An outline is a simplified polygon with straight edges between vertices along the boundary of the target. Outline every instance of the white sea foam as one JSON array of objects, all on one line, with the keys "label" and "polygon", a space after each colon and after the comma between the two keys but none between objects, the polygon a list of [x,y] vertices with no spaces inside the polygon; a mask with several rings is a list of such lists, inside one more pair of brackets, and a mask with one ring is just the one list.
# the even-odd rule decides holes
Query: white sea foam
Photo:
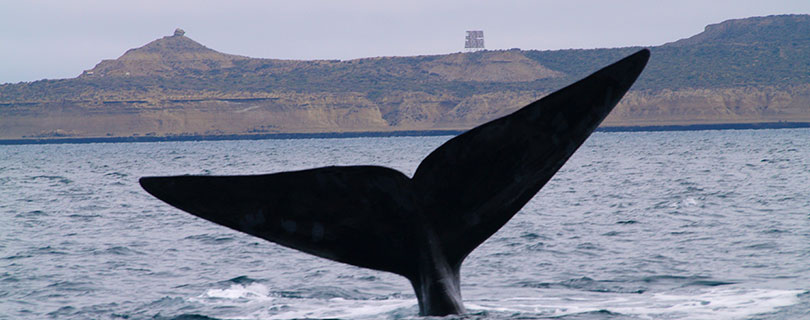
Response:
[{"label": "white sea foam", "polygon": [[780,307],[785,307],[798,303],[802,290],[778,290],[735,288],[713,288],[697,292],[673,293],[618,294],[614,293],[590,293],[584,297],[573,299],[567,294],[561,296],[537,298],[531,297],[516,298],[498,301],[493,300],[468,302],[467,307],[472,310],[487,310],[501,312],[537,313],[549,316],[559,316],[604,310],[645,319],[714,319],[721,320],[744,319],[757,314],[774,312]]},{"label": "white sea foam", "polygon": [[413,299],[358,300],[340,298],[324,299],[281,298],[271,295],[270,290],[264,285],[256,283],[246,285],[234,284],[224,289],[210,289],[196,298],[189,299],[197,303],[219,305],[219,306],[228,305],[252,311],[252,313],[233,317],[227,316],[222,318],[235,319],[283,319],[316,318],[367,319],[378,318],[382,315],[402,308],[416,307],[417,301]]},{"label": "white sea foam", "polygon": [[[680,293],[653,293],[635,294],[613,293],[591,293],[575,295],[570,292],[548,292],[542,297],[523,297],[464,301],[470,311],[482,310],[511,313],[530,313],[546,316],[560,316],[605,310],[616,313],[644,319],[712,319],[722,320],[745,319],[757,314],[774,312],[778,308],[797,304],[802,290],[778,290],[739,288],[713,288]],[[254,282],[248,285],[235,284],[225,289],[210,289],[196,299],[197,302],[221,305],[225,304],[244,307],[253,306],[251,314],[238,316],[233,319],[273,319],[318,318],[365,319],[379,318],[398,309],[416,308],[416,299],[357,300],[340,298],[324,299],[289,299],[271,297],[268,287]]]},{"label": "white sea foam", "polygon": [[235,284],[225,289],[208,289],[200,298],[239,299],[264,300],[271,300],[274,298],[269,295],[269,289],[264,285],[257,283],[252,283],[246,286],[239,284]]},{"label": "white sea foam", "polygon": [[335,299],[308,301],[304,302],[307,310],[298,310],[280,313],[267,317],[270,319],[288,319],[311,318],[327,318],[350,319],[372,319],[387,318],[383,315],[398,309],[413,307],[418,303],[415,299],[398,299],[376,300],[348,300],[340,298],[333,298]]}]

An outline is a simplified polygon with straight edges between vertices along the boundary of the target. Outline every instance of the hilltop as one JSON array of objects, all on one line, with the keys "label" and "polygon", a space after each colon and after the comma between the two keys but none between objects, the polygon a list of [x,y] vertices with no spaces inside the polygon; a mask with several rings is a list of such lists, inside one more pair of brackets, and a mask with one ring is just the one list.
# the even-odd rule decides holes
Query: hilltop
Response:
[{"label": "hilltop", "polygon": [[680,46],[713,45],[719,42],[729,44],[749,46],[761,44],[800,41],[807,41],[810,37],[810,15],[781,15],[779,16],[755,17],[743,19],[734,19],[706,26],[703,32],[692,37],[665,44],[665,46]]},{"label": "hilltop", "polygon": [[212,70],[233,68],[237,61],[249,60],[251,58],[234,55],[224,54],[208,48],[184,36],[184,31],[178,28],[172,36],[167,36],[149,43],[141,47],[128,50],[120,58],[113,60],[103,60],[92,69],[85,71],[80,77],[106,76],[110,77],[123,76],[139,76],[172,77],[182,76],[189,73],[202,72],[208,72]]},{"label": "hilltop", "polygon": [[[307,61],[252,58],[217,52],[193,40],[180,31],[127,51],[115,60],[104,60],[75,78],[0,85],[0,139],[55,137],[106,137],[246,134],[426,130],[463,130],[512,111],[641,48],[634,47],[605,49],[541,51],[512,49],[409,57],[383,57],[348,60],[317,60]],[[809,15],[784,15],[731,20],[707,26],[701,34],[651,48],[653,58],[635,86],[604,124],[608,126],[632,126],[778,122],[791,121],[810,122],[810,22]]]}]

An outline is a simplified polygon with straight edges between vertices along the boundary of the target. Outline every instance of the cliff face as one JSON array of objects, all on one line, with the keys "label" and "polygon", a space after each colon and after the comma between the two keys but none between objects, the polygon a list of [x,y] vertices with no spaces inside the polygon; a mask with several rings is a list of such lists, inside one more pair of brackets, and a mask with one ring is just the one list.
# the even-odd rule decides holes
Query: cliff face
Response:
[{"label": "cliff face", "polygon": [[[410,57],[385,57],[340,61],[334,60],[306,61],[259,59],[219,53],[178,33],[130,50],[116,60],[105,60],[76,78],[0,85],[0,139],[51,137],[105,137],[325,132],[466,129],[511,112],[634,51],[639,48],[543,51],[511,50]],[[635,86],[605,122],[607,126],[677,125],[723,123],[748,123],[790,121],[810,122],[810,37],[810,15],[788,15],[733,20],[709,26],[702,34],[653,48],[651,62]]]},{"label": "cliff face", "polygon": [[634,126],[750,123],[783,122],[810,122],[810,85],[782,87],[768,86],[760,87],[708,88],[669,90],[665,89],[653,92],[635,91],[628,94],[606,120],[604,126]]}]

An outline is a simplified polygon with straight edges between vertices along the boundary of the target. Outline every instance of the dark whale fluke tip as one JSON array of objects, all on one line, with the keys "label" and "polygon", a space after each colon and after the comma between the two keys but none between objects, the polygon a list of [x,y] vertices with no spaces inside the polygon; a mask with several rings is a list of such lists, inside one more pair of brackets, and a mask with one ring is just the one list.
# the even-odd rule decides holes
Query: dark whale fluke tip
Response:
[{"label": "dark whale fluke tip", "polygon": [[603,69],[608,74],[624,78],[621,82],[629,88],[634,83],[636,79],[641,73],[649,60],[650,56],[650,50],[645,48],[640,50],[633,54]]},{"label": "dark whale fluke tip", "polygon": [[151,190],[153,190],[156,184],[155,185],[156,179],[156,177],[142,177],[140,178],[139,179],[139,183],[143,189],[152,194]]},{"label": "dark whale fluke tip", "polygon": [[481,125],[449,140],[431,153],[421,162],[412,178],[390,168],[375,166],[328,167],[263,175],[144,177],[138,181],[146,191],[171,205],[212,222],[298,250],[344,263],[399,274],[409,279],[417,296],[421,315],[441,316],[464,313],[459,284],[460,267],[466,256],[499,229],[519,211],[561,167],[610,112],[640,75],[650,57],[650,50],[643,49],[508,115]]},{"label": "dark whale fluke tip", "polygon": [[171,188],[172,182],[175,177],[142,177],[138,180],[141,187],[150,194],[160,199],[165,200],[165,198],[170,196],[172,193],[176,193],[177,191]]}]

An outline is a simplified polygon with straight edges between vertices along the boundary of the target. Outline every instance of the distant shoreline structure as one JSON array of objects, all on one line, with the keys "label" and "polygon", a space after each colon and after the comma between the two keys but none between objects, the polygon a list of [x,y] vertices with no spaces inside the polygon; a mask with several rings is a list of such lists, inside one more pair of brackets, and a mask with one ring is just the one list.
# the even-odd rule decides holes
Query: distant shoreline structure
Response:
[{"label": "distant shoreline structure", "polygon": [[[142,142],[207,141],[260,140],[314,139],[364,138],[422,136],[433,136],[456,135],[463,133],[467,130],[412,130],[408,131],[370,132],[336,132],[314,133],[284,133],[233,135],[192,135],[158,136],[103,137],[72,138],[68,137],[50,138],[0,139],[0,145],[60,144],[111,143]],[[810,128],[810,122],[769,122],[767,123],[737,123],[715,124],[671,125],[641,126],[613,126],[596,128],[596,132],[650,132],[683,131],[728,130],[790,129],[799,128]]]}]

